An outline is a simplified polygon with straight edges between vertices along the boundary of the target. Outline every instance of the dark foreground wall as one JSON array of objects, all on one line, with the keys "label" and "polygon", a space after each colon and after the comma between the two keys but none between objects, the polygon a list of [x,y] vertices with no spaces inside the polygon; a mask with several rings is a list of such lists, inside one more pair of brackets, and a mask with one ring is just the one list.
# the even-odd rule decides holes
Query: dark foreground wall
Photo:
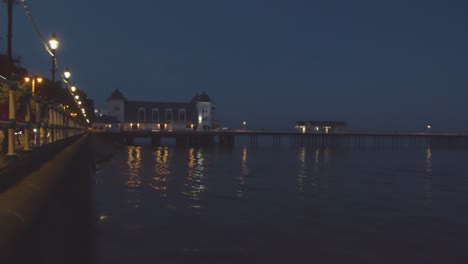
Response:
[{"label": "dark foreground wall", "polygon": [[[0,196],[0,263],[88,263],[91,255],[92,227],[93,222],[91,177],[94,173],[94,157],[92,153],[91,139],[90,135],[84,135],[53,150],[43,150],[42,154],[23,163],[18,169],[23,173],[27,172],[28,162],[34,170],[22,176],[16,175],[12,170],[0,172],[0,177],[12,177],[16,179],[14,184],[1,191]],[[42,159],[40,165],[36,164]]]}]

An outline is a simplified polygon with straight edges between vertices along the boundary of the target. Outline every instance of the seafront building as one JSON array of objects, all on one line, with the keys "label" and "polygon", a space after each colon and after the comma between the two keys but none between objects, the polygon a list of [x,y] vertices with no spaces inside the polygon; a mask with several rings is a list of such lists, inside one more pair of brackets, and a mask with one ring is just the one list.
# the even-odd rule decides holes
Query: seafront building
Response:
[{"label": "seafront building", "polygon": [[347,127],[347,123],[342,121],[298,121],[295,123],[295,127],[296,131],[303,133],[341,133],[345,132]]},{"label": "seafront building", "polygon": [[133,130],[142,131],[181,131],[185,130],[202,131],[209,130],[215,128],[214,115],[214,107],[211,98],[204,92],[199,95],[194,96],[190,102],[161,102],[131,101],[126,99],[122,92],[116,89],[106,101],[107,105],[107,109],[103,111],[103,116],[108,116],[105,118],[97,119],[93,124],[93,129],[100,131],[129,131]]}]

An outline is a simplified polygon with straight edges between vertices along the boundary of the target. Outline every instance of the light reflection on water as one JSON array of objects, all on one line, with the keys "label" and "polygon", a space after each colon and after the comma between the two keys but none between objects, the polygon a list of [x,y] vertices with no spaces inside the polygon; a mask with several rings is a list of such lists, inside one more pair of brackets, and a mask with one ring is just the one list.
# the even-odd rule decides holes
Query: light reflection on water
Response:
[{"label": "light reflection on water", "polygon": [[188,199],[188,203],[187,208],[191,208],[198,209],[202,207],[200,201],[202,193],[206,191],[205,179],[204,170],[204,154],[203,149],[196,149],[192,147],[188,151],[188,166],[187,174],[185,178],[184,189],[181,194],[185,195]]},{"label": "light reflection on water", "polygon": [[159,147],[153,152],[154,160],[154,175],[152,175],[152,180],[149,184],[150,187],[158,193],[160,197],[166,197],[168,188],[167,184],[170,173],[170,150],[166,147]]},{"label": "light reflection on water", "polygon": [[[220,263],[230,258],[246,263],[279,260],[298,262],[296,258],[313,258],[320,262],[397,263],[439,263],[449,255],[464,257],[455,234],[466,234],[468,230],[462,219],[467,219],[468,191],[466,153],[426,149],[398,151],[359,151],[328,148],[301,147],[297,148],[267,148],[244,146],[229,148],[195,148],[157,147],[143,146],[129,146],[119,154],[100,172],[96,187],[97,210],[100,231],[98,248],[107,248],[97,254],[109,263],[186,263],[192,260],[207,263]],[[441,248],[429,258],[421,257],[421,249]],[[459,166],[457,170],[450,169],[455,165]]]},{"label": "light reflection on water", "polygon": [[[142,183],[141,174],[142,165],[141,148],[140,146],[129,146],[127,153],[128,153],[127,166],[126,180],[124,184],[127,186],[127,192],[133,193],[131,192],[137,193]],[[127,202],[131,207],[135,208],[139,208],[141,202],[137,195],[129,195]]]},{"label": "light reflection on water", "polygon": [[426,167],[425,165],[424,186],[424,192],[425,204],[429,207],[432,202],[432,195],[433,197],[432,190],[432,152],[430,146],[426,149],[426,157],[425,161]]},{"label": "light reflection on water", "polygon": [[129,187],[128,190],[131,191],[135,191],[135,187],[136,188],[140,187],[141,183],[141,178],[140,171],[142,167],[141,160],[141,147],[137,147],[133,146],[128,148],[127,173],[128,177],[126,182],[125,184]]},{"label": "light reflection on water", "polygon": [[307,177],[306,174],[307,173],[306,168],[306,148],[304,147],[300,147],[299,150],[299,171],[297,181],[297,191],[300,193],[304,192],[305,178]]},{"label": "light reflection on water", "polygon": [[241,163],[241,167],[239,179],[239,187],[237,191],[237,196],[240,197],[244,196],[244,195],[247,190],[248,186],[247,182],[249,173],[249,170],[247,162],[248,154],[248,148],[247,146],[243,146],[242,150]]}]

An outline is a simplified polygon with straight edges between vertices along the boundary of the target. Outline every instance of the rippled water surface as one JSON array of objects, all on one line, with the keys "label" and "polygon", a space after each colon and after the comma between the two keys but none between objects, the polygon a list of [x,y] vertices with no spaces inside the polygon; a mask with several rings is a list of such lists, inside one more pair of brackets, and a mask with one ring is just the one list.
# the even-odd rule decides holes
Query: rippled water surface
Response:
[{"label": "rippled water surface", "polygon": [[127,146],[108,163],[101,166],[96,175],[94,192],[97,216],[96,263],[468,263],[468,150],[419,148],[385,149],[335,149],[331,148],[254,146],[238,144],[234,147],[181,148],[173,146],[154,147],[143,142],[138,146]]}]

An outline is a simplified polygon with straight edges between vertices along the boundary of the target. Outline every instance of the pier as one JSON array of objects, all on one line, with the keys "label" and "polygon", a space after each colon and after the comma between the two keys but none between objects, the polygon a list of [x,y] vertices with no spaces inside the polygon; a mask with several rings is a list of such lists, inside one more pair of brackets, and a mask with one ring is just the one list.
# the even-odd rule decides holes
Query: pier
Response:
[{"label": "pier", "polygon": [[286,145],[295,146],[323,146],[352,147],[424,147],[428,146],[437,147],[468,147],[468,134],[452,134],[448,133],[444,134],[432,133],[361,133],[357,132],[351,133],[303,133],[292,131],[243,130],[221,130],[203,131],[199,132],[195,131],[137,131],[105,132],[95,132],[98,134],[120,136],[123,142],[127,144],[133,144],[135,138],[151,138],[152,145],[160,145],[163,138],[171,138],[176,140],[176,146],[211,145],[216,144],[229,146],[234,145],[237,139],[242,138],[252,145],[256,145],[262,142],[276,146]]}]

